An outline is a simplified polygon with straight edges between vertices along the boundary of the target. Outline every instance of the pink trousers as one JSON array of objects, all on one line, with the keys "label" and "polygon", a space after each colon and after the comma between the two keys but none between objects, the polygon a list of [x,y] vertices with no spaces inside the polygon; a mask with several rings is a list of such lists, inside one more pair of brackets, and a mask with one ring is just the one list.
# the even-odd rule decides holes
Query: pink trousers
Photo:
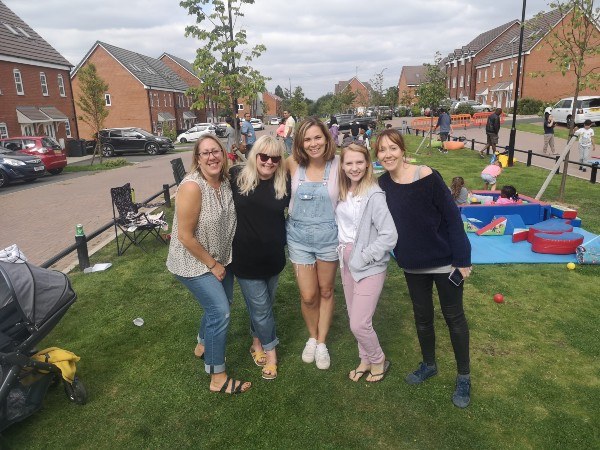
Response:
[{"label": "pink trousers", "polygon": [[383,362],[385,357],[380,345],[377,335],[372,325],[372,320],[386,276],[386,272],[367,277],[357,282],[353,279],[348,267],[348,263],[353,244],[346,244],[343,254],[343,267],[341,271],[341,276],[350,323],[351,330],[358,342],[359,357],[363,363],[369,364],[373,363],[377,364]]}]

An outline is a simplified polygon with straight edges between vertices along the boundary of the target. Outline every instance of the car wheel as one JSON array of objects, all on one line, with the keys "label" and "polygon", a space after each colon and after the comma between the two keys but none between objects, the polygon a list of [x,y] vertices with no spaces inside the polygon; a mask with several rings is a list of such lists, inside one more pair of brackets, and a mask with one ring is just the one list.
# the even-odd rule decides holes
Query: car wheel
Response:
[{"label": "car wheel", "polygon": [[185,138],[181,138],[180,141],[180,143],[184,144],[187,143],[187,139]]},{"label": "car wheel", "polygon": [[102,144],[102,149],[101,149],[103,157],[111,157],[115,154],[113,146],[109,144]]},{"label": "car wheel", "polygon": [[8,177],[6,176],[2,170],[0,170],[0,188],[6,186],[8,183]]},{"label": "car wheel", "polygon": [[146,146],[145,151],[150,155],[154,155],[158,154],[159,148],[158,150],[158,146],[154,143],[148,143]]},{"label": "car wheel", "polygon": [[53,174],[51,175],[56,175],[60,174],[63,170],[62,166],[61,168],[58,168],[49,170],[49,173]]}]

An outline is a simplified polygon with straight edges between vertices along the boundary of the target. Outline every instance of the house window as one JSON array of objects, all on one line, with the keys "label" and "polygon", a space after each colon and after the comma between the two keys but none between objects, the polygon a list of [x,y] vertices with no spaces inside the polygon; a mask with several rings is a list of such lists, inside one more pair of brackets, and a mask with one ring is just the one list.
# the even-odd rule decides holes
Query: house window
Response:
[{"label": "house window", "polygon": [[15,27],[26,37],[31,39],[31,36],[21,27],[17,27],[19,26]]},{"label": "house window", "polygon": [[512,74],[513,76],[514,61],[511,61],[510,66],[509,72],[511,76]]},{"label": "house window", "polygon": [[111,106],[112,102],[111,104],[111,97],[109,93],[106,93],[105,96],[105,105],[107,106]]},{"label": "house window", "polygon": [[244,109],[244,105],[242,104],[238,104],[238,111],[240,111]]},{"label": "house window", "polygon": [[21,74],[19,70],[14,68],[13,72],[17,94],[20,95],[24,95],[24,89]]},{"label": "house window", "polygon": [[461,75],[460,79],[460,83],[459,85],[461,88],[464,87],[464,76]]},{"label": "house window", "polygon": [[165,93],[163,93],[163,99],[165,108],[167,105],[167,98]]},{"label": "house window", "polygon": [[172,94],[170,94],[169,97],[169,106],[171,107],[173,106],[172,101]]},{"label": "house window", "polygon": [[447,87],[449,90],[450,86],[450,80],[448,77],[447,82]]},{"label": "house window", "polygon": [[492,68],[492,78],[495,78],[496,76],[496,66],[495,64]]},{"label": "house window", "polygon": [[499,77],[502,77],[503,75],[503,63],[500,64],[499,73]]},{"label": "house window", "polygon": [[481,81],[481,72],[479,69],[477,72],[477,83],[480,83]]},{"label": "house window", "polygon": [[65,121],[65,126],[66,136],[67,138],[71,138],[72,137],[70,123],[67,119],[67,121]]},{"label": "house window", "polygon": [[6,123],[0,123],[0,138],[7,138],[9,137]]},{"label": "house window", "polygon": [[465,63],[465,60],[463,60],[465,59],[461,60],[460,64],[462,67]]},{"label": "house window", "polygon": [[40,80],[42,93],[44,96],[48,96],[48,89],[46,76],[44,72],[40,72]]},{"label": "house window", "polygon": [[149,92],[149,96],[151,107],[154,107],[154,100],[152,92]]},{"label": "house window", "polygon": [[65,91],[64,82],[62,74],[59,74],[58,77],[58,84],[59,94],[61,97],[65,97],[66,95]]},{"label": "house window", "polygon": [[487,67],[484,72],[484,83],[486,83],[488,78],[488,72]]},{"label": "house window", "polygon": [[4,23],[3,21],[4,26],[15,35],[19,35],[18,31],[12,27],[12,26],[7,23]]},{"label": "house window", "polygon": [[466,85],[469,86],[470,86],[470,75],[471,74],[467,75],[467,81]]},{"label": "house window", "polygon": [[452,82],[452,88],[456,88],[457,82],[457,78],[455,77],[453,77]]}]

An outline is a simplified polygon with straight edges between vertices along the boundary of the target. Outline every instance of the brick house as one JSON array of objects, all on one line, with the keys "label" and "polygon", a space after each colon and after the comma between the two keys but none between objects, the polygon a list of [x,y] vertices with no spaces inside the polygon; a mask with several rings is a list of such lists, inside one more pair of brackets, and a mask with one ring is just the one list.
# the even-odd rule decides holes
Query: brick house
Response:
[{"label": "brick house", "polygon": [[519,28],[519,20],[514,20],[480,34],[466,45],[456,49],[444,59],[445,70],[447,78],[447,86],[449,98],[458,99],[476,99],[478,93],[475,81],[476,71],[476,67],[480,66],[488,60],[489,55],[494,49],[498,41],[508,33],[515,30],[518,32]]},{"label": "brick house", "polygon": [[282,99],[278,96],[269,92],[265,91],[263,94],[263,111],[265,116],[272,117],[282,117]]},{"label": "brick house", "polygon": [[69,74],[73,65],[22,20],[0,1],[0,138],[26,135],[47,135],[56,138],[64,148],[66,138],[78,138],[78,132],[71,84]]},{"label": "brick house", "polygon": [[[108,90],[104,95],[109,114],[105,122],[105,127],[138,127],[160,135],[166,127],[174,128],[180,132],[197,120],[191,109],[192,99],[186,95],[188,84],[167,65],[163,61],[128,50],[97,41],[74,70],[71,76],[75,100],[80,94],[80,87],[77,75],[80,68],[91,62],[95,65],[99,76],[109,85]],[[80,133],[83,137],[92,138],[93,131],[84,121],[79,122]]]},{"label": "brick house", "polygon": [[402,67],[398,83],[398,100],[399,104],[402,104],[402,98],[412,97],[412,101],[407,105],[402,106],[411,106],[417,103],[417,90],[421,83],[425,80],[427,69],[425,65],[421,65],[419,66],[404,66]]},{"label": "brick house", "polygon": [[334,94],[338,94],[342,92],[346,89],[350,89],[356,96],[351,106],[354,108],[367,107],[369,106],[371,96],[370,95],[372,89],[369,83],[365,82],[362,82],[355,77],[354,77],[347,81],[340,81],[335,84]]},{"label": "brick house", "polygon": [[[520,98],[528,97],[549,102],[574,95],[575,75],[573,70],[568,70],[564,76],[553,63],[547,62],[551,55],[550,45],[546,45],[552,31],[558,27],[568,26],[570,13],[563,17],[558,10],[553,10],[525,22],[522,54],[520,88],[521,93]],[[483,100],[495,107],[512,107],[514,87],[516,83],[516,75],[519,40],[519,28],[508,32],[500,39],[492,52],[476,67],[477,73],[477,80],[478,100]],[[592,67],[600,67],[600,54],[585,62]],[[594,39],[596,46],[600,46],[600,32],[597,28]],[[581,91],[580,95],[595,94],[594,90],[588,88]]]}]

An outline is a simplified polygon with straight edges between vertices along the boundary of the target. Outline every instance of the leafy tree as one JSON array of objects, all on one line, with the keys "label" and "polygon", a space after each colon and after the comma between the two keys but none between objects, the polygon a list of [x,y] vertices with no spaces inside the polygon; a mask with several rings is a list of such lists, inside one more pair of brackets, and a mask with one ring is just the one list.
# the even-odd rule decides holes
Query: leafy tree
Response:
[{"label": "leafy tree", "polygon": [[302,88],[300,86],[296,86],[293,92],[287,100],[287,106],[285,109],[287,110],[299,120],[304,117],[308,116],[308,105],[305,98]]},{"label": "leafy tree", "polygon": [[399,94],[399,90],[397,86],[392,86],[388,88],[387,89],[385,95],[385,104],[393,109],[395,109],[398,105]]},{"label": "leafy tree", "polygon": [[405,106],[409,106],[413,105],[415,98],[415,97],[410,90],[404,90],[399,96],[399,104]]},{"label": "leafy tree", "polygon": [[[587,88],[594,89],[600,85],[600,67],[596,64],[591,64],[600,53],[600,35],[598,29],[600,22],[600,8],[594,6],[594,0],[570,0],[566,1],[554,1],[549,4],[551,8],[560,10],[562,20],[552,30],[543,45],[549,46],[551,51],[548,61],[555,64],[564,77],[571,69],[575,75],[574,96],[571,117],[575,119],[577,101],[580,91]],[[565,156],[563,172],[558,196],[561,201],[564,195],[569,155]],[[574,119],[569,122],[569,134],[573,135]]]},{"label": "leafy tree", "polygon": [[90,165],[92,165],[97,154],[100,158],[100,163],[102,163],[101,143],[100,142],[99,131],[103,129],[105,120],[109,113],[105,100],[105,94],[109,88],[108,84],[98,75],[95,65],[91,63],[81,68],[78,72],[78,77],[80,88],[80,94],[76,102],[82,113],[78,118],[89,125],[93,132],[96,138],[96,143]]},{"label": "leafy tree", "polygon": [[[245,98],[250,101],[256,98],[258,93],[265,91],[266,78],[250,65],[253,60],[259,57],[266,49],[265,45],[259,44],[250,49],[244,48],[247,44],[246,30],[236,27],[237,20],[243,16],[242,6],[246,4],[254,4],[254,0],[183,0],[178,4],[187,10],[189,15],[195,16],[195,24],[186,26],[185,35],[194,37],[203,42],[202,46],[197,49],[194,67],[202,83],[189,89],[189,93],[195,97],[194,107],[199,109],[205,107],[209,98],[221,105],[230,105],[232,111],[237,111],[238,99]],[[234,125],[237,131],[238,124],[234,119]]]},{"label": "leafy tree", "polygon": [[440,52],[436,52],[434,60],[434,64],[425,64],[426,70],[425,81],[421,83],[417,89],[418,97],[418,106],[425,108],[433,108],[438,106],[448,95],[446,85],[446,74],[441,70],[439,65],[441,60],[441,56]]},{"label": "leafy tree", "polygon": [[281,86],[279,85],[277,85],[274,91],[274,94],[283,99],[284,97],[284,92]]},{"label": "leafy tree", "polygon": [[380,72],[375,74],[373,79],[369,80],[371,87],[371,104],[375,106],[382,106],[384,103],[384,99],[385,97],[383,85],[384,83],[384,79],[383,72],[386,70],[384,69]]}]

